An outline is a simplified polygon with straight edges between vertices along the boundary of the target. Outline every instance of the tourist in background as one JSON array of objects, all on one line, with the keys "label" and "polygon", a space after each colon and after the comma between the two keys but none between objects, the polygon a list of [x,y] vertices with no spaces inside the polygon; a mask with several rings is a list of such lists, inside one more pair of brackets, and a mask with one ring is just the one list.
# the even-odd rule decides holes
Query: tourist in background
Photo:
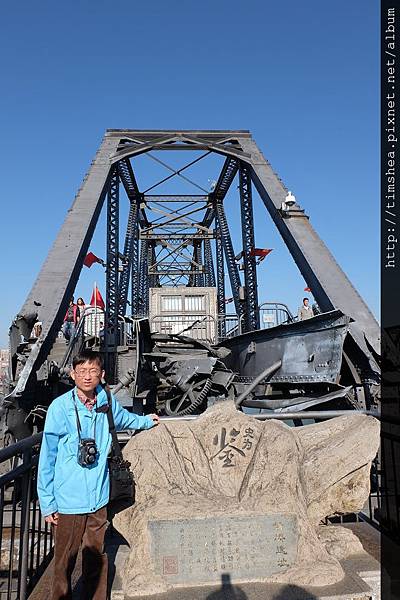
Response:
[{"label": "tourist in background", "polygon": [[77,300],[77,323],[83,317],[84,311],[86,307],[86,305],[83,298],[81,297],[80,296]]},{"label": "tourist in background", "polygon": [[67,345],[74,336],[76,326],[78,321],[77,314],[78,311],[77,306],[74,302],[74,296],[71,299],[64,318],[64,322],[62,328],[62,329]]},{"label": "tourist in background", "polygon": [[299,308],[298,313],[298,317],[300,321],[305,320],[310,318],[314,316],[313,310],[311,306],[309,304],[309,299],[307,298],[303,298],[303,303],[301,307]]}]

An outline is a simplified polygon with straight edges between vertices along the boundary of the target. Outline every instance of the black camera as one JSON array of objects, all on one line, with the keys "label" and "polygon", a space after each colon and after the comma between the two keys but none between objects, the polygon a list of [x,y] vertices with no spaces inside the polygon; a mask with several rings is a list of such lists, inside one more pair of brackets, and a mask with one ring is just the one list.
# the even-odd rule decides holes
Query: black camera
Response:
[{"label": "black camera", "polygon": [[90,438],[85,438],[80,440],[78,451],[78,463],[84,467],[93,465],[95,463],[97,456],[97,448],[95,440]]}]

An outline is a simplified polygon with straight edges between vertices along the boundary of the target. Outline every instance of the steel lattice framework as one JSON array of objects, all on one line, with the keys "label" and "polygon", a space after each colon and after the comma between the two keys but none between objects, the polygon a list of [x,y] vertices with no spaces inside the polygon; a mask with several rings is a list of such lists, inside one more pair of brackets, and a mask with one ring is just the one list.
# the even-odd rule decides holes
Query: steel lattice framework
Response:
[{"label": "steel lattice framework", "polygon": [[[20,395],[46,359],[61,325],[69,300],[75,289],[105,198],[107,202],[106,329],[105,335],[109,371],[116,372],[111,358],[118,342],[118,319],[127,313],[134,317],[148,314],[150,286],[217,286],[218,312],[222,315],[226,312],[226,270],[237,314],[247,332],[258,327],[257,304],[257,275],[252,200],[252,188],[256,190],[322,311],[338,309],[354,319],[351,329],[354,342],[362,357],[371,357],[371,348],[379,351],[379,325],[312,226],[308,217],[298,203],[285,207],[287,189],[262,154],[248,131],[164,131],[108,130],[28,297],[10,329],[10,345],[14,376],[18,369],[19,376],[13,394]],[[225,208],[226,197],[238,173],[241,217],[242,247],[235,250]],[[211,155],[220,157],[221,169],[211,190],[193,180],[190,169]],[[136,179],[136,158],[146,156],[166,172],[165,176],[141,190]],[[18,366],[18,348],[22,336],[28,335],[31,314],[43,323],[41,337],[22,366]],[[130,201],[123,250],[119,248],[119,214],[120,186]],[[175,151],[195,152],[195,157],[178,168],[170,166],[159,154]],[[195,187],[195,194],[158,193],[173,179]],[[244,267],[242,279],[236,259],[239,254],[243,259]],[[367,364],[360,358],[360,369]]]}]

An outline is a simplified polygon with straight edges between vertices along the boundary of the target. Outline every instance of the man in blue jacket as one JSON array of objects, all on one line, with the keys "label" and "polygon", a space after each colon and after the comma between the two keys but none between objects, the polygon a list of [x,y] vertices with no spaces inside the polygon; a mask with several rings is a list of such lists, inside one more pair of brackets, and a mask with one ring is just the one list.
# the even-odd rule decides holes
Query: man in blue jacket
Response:
[{"label": "man in blue jacket", "polygon": [[[55,544],[52,600],[71,599],[71,577],[81,542],[82,546],[82,575],[85,600],[106,600],[107,590],[107,556],[103,553],[104,537],[107,526],[107,506],[109,498],[109,478],[107,458],[111,447],[111,436],[105,408],[108,402],[106,393],[100,384],[104,374],[101,354],[86,350],[74,358],[71,376],[76,385],[74,389],[55,399],[51,404],[47,412],[39,460],[37,488],[41,510],[46,521],[55,527]],[[116,429],[148,429],[159,423],[158,415],[139,416],[126,411],[112,396],[112,411]],[[78,460],[78,452],[81,439],[91,439],[95,441],[96,451],[94,463],[82,466]]]}]

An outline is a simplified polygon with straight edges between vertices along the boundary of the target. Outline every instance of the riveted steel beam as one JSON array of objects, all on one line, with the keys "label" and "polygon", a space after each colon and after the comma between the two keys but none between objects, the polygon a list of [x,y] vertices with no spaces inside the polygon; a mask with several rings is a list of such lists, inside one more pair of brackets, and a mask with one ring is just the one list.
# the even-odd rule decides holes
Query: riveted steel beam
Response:
[{"label": "riveted steel beam", "polygon": [[209,195],[212,204],[206,211],[202,224],[207,227],[209,227],[213,221],[215,214],[215,201],[223,202],[224,199],[235,177],[238,170],[239,164],[237,158],[227,157],[225,161],[218,179],[214,190]]},{"label": "riveted steel beam", "polygon": [[222,235],[218,217],[216,217],[216,253],[217,275],[217,296],[219,337],[224,338],[226,334],[226,325],[224,317],[226,312],[225,285],[225,278],[224,259],[222,241]]},{"label": "riveted steel beam", "polygon": [[241,288],[241,282],[237,266],[235,260],[235,254],[223,205],[221,202],[216,202],[216,210],[221,234],[221,238],[223,247],[231,285],[232,293],[234,300],[236,312],[240,318],[244,315],[244,308],[240,298],[239,291]]},{"label": "riveted steel beam", "polygon": [[194,263],[200,267],[196,272],[196,267],[194,267],[194,272],[196,273],[194,276],[194,287],[204,287],[204,273],[202,257],[202,249],[200,241],[196,240],[194,243]]},{"label": "riveted steel beam", "polygon": [[[119,284],[119,293],[118,314],[124,316],[126,312],[130,276],[136,281],[132,281],[132,290],[137,290],[136,285],[138,246],[138,205],[136,202],[132,202],[130,206],[124,247],[124,262],[123,269],[120,275]],[[136,273],[132,267],[132,263],[135,263]]]},{"label": "riveted steel beam", "polygon": [[215,287],[216,285],[215,273],[214,269],[212,251],[210,240],[206,239],[204,242],[204,265],[205,269],[204,278],[204,285],[207,287]]},{"label": "riveted steel beam", "polygon": [[251,331],[260,328],[258,305],[257,276],[256,267],[256,257],[252,255],[251,251],[255,248],[255,241],[251,183],[250,167],[245,163],[240,162],[239,181],[241,212],[242,231],[243,253],[244,269],[245,291],[245,304],[244,331]]},{"label": "riveted steel beam", "polygon": [[139,277],[138,296],[138,311],[137,316],[144,316],[148,315],[149,305],[149,282],[148,265],[149,243],[147,240],[141,240],[140,247]]},{"label": "riveted steel beam", "polygon": [[107,378],[109,382],[113,383],[117,375],[116,370],[116,351],[118,344],[118,279],[119,257],[119,178],[118,167],[114,166],[112,171],[109,189],[107,195],[107,259],[106,282],[106,308],[105,341],[106,359],[105,363]]}]

